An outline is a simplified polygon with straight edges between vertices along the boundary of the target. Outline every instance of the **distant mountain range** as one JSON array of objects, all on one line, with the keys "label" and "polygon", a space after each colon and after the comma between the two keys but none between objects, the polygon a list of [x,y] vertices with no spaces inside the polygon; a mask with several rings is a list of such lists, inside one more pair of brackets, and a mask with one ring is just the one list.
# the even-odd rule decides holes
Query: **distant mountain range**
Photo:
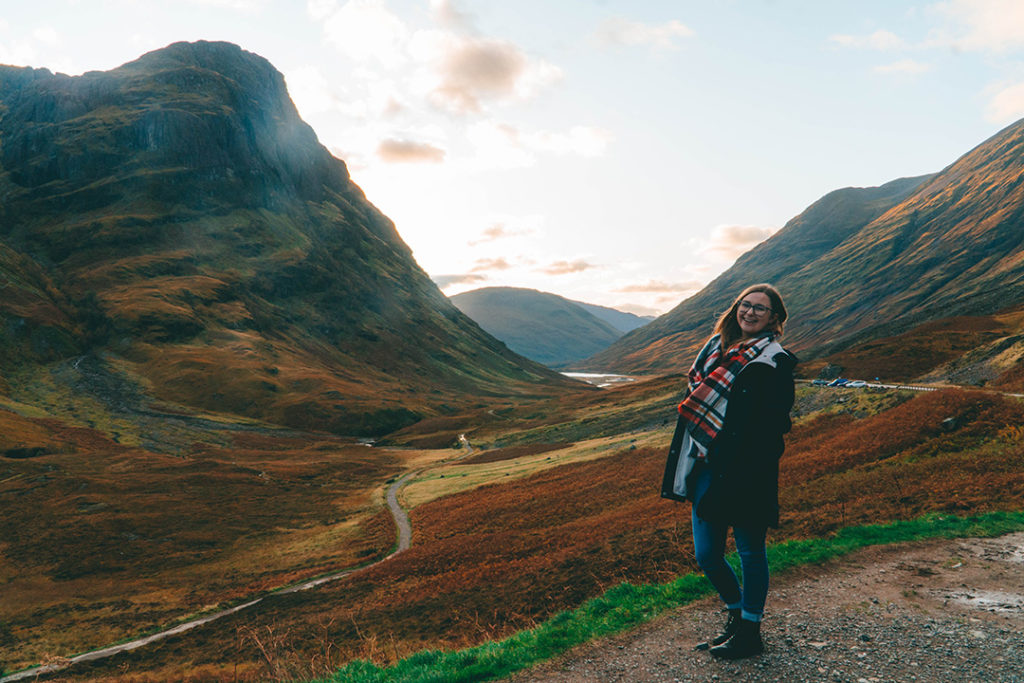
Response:
[{"label": "distant mountain range", "polygon": [[[839,360],[844,352],[855,353],[864,372],[881,366],[882,358],[869,362],[859,344],[907,333],[928,322],[963,316],[990,316],[1024,301],[1024,120],[1006,128],[937,174],[897,180],[875,188],[847,188],[827,194],[785,225],[783,229],[747,253],[708,286],[650,324],[623,337],[607,349],[578,364],[577,368],[628,373],[661,373],[685,370],[717,316],[746,285],[767,280],[781,288],[791,314],[784,341],[806,360],[828,357]],[[934,365],[950,360],[948,353],[936,356]],[[885,353],[899,353],[899,346],[887,346]],[[914,361],[922,372],[929,369]]]},{"label": "distant mountain range", "polygon": [[231,412],[295,427],[374,435],[483,397],[551,394],[571,385],[565,378],[508,350],[455,308],[417,265],[393,226],[350,180],[345,164],[330,155],[295,111],[281,74],[266,60],[228,43],[198,42],[174,44],[110,71],[70,77],[43,69],[0,67],[0,289],[0,390],[25,390],[33,373],[83,357],[149,396],[199,409]]},{"label": "distant mountain range", "polygon": [[476,322],[487,332],[503,342],[515,352],[551,367],[559,367],[587,357],[607,347],[625,332],[641,326],[650,320],[632,314],[605,307],[573,301],[557,295],[530,289],[506,287],[488,287],[461,293],[450,297],[453,304]]}]

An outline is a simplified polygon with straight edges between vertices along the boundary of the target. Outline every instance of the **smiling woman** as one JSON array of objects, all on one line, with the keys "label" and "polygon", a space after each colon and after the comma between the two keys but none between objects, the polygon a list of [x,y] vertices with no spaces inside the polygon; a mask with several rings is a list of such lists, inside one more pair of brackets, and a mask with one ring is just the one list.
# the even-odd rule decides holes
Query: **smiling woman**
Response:
[{"label": "smiling woman", "polygon": [[[692,364],[686,396],[678,406],[679,418],[663,479],[662,496],[693,503],[691,516],[696,559],[729,611],[729,619],[722,633],[696,648],[709,649],[716,658],[738,659],[760,654],[763,648],[759,629],[767,596],[769,573],[766,550],[767,529],[779,524],[778,485],[778,461],[784,450],[783,436],[790,428],[789,412],[794,400],[793,368],[797,359],[777,342],[788,315],[779,291],[767,283],[747,287],[720,318],[711,337]],[[743,587],[724,558],[728,531],[732,528],[742,567]]]}]

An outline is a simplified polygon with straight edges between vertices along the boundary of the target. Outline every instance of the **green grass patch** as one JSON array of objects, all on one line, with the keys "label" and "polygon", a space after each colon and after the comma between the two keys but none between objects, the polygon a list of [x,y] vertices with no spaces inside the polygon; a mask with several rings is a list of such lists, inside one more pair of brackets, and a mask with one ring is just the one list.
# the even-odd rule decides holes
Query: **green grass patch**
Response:
[{"label": "green grass patch", "polygon": [[[617,633],[646,622],[669,609],[695,601],[712,593],[713,589],[701,574],[687,574],[665,584],[645,585],[620,584],[576,609],[559,613],[537,627],[517,633],[505,639],[458,651],[422,651],[385,668],[363,660],[354,661],[319,683],[455,683],[494,680],[551,658],[587,641]],[[826,538],[788,541],[768,546],[769,563],[775,574],[798,566],[821,563],[866,547],[937,538],[992,537],[1024,529],[1024,511],[998,511],[966,517],[933,513],[914,520],[845,528]],[[734,564],[738,563],[735,552],[729,559]]]}]

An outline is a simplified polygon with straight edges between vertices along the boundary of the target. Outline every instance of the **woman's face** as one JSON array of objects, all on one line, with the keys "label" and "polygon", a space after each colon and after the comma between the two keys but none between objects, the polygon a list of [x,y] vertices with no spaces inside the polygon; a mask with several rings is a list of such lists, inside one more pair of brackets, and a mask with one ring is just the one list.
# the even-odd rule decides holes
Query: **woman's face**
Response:
[{"label": "woman's face", "polygon": [[745,337],[751,337],[761,332],[774,321],[775,315],[771,308],[771,301],[768,295],[762,292],[753,292],[743,298],[737,308],[737,322]]}]

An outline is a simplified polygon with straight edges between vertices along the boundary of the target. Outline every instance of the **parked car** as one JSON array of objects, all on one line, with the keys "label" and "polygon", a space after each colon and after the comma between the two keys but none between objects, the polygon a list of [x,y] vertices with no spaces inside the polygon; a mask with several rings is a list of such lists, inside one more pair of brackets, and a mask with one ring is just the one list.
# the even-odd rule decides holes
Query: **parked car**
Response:
[{"label": "parked car", "polygon": [[828,381],[823,379],[816,379],[812,380],[811,384],[815,386],[826,386],[828,385]]},{"label": "parked car", "polygon": [[850,380],[843,378],[837,378],[830,383],[826,386],[834,387],[838,387],[845,386]]},{"label": "parked car", "polygon": [[866,386],[867,382],[860,380],[855,380],[847,383],[844,386],[848,388],[861,388]]}]

